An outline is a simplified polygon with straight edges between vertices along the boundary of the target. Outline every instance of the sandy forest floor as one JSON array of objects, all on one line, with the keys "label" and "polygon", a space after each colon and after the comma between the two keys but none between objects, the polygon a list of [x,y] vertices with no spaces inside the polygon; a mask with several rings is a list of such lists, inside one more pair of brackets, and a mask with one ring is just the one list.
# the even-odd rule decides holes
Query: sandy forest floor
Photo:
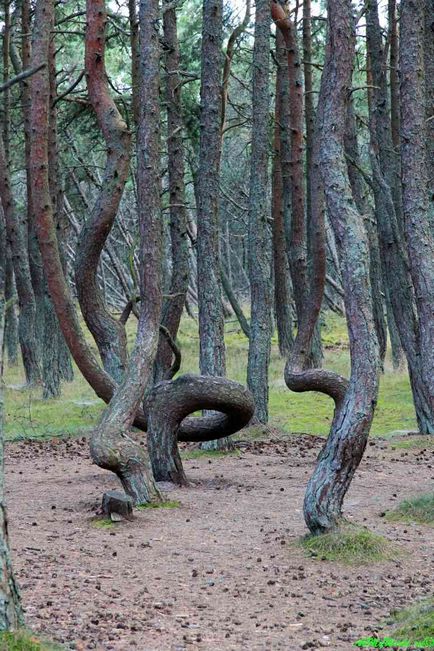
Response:
[{"label": "sandy forest floor", "polygon": [[392,441],[372,440],[346,501],[346,515],[397,542],[406,554],[394,561],[355,568],[307,557],[297,542],[306,531],[301,511],[305,485],[323,440],[308,436],[254,442],[243,447],[239,455],[192,459],[184,463],[192,484],[188,489],[170,489],[168,499],[181,501],[180,508],[139,510],[134,521],[107,528],[96,528],[94,518],[104,491],[118,487],[116,478],[92,465],[85,440],[13,443],[7,446],[7,484],[11,534],[15,565],[26,611],[28,627],[73,649],[162,651],[201,650],[281,650],[317,649],[350,650],[355,640],[380,629],[389,612],[431,592],[434,581],[434,538],[432,527],[385,522],[382,514],[406,497],[432,490],[434,475],[434,449],[395,449]]}]

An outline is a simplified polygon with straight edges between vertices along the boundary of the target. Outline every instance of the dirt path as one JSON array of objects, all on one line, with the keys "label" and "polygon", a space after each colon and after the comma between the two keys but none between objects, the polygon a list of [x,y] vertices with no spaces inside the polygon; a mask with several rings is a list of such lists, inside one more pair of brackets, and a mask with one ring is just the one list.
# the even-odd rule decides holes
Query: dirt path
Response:
[{"label": "dirt path", "polygon": [[105,490],[119,487],[114,477],[90,464],[85,441],[10,444],[7,449],[7,479],[11,534],[15,563],[29,627],[76,649],[160,651],[203,650],[289,650],[329,648],[348,651],[356,639],[374,632],[390,611],[431,592],[434,581],[434,539],[432,528],[386,523],[380,514],[408,495],[432,490],[434,475],[434,451],[394,450],[379,441],[370,446],[346,501],[347,515],[398,542],[409,555],[397,561],[356,569],[307,558],[294,543],[306,532],[301,511],[304,488],[322,442],[307,436],[269,443],[256,442],[238,456],[207,459],[203,457],[185,462],[188,475],[196,483],[189,488],[170,490],[169,499],[181,501],[181,508],[138,511],[135,521],[108,529],[96,528],[92,520]]}]

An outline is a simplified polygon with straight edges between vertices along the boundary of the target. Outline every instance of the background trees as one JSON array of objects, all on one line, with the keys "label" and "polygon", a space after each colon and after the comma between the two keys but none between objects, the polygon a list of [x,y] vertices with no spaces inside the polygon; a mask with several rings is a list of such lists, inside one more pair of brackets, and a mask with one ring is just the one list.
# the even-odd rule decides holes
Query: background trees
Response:
[{"label": "background trees", "polygon": [[[322,531],[338,524],[344,496],[364,450],[376,401],[379,369],[386,366],[389,339],[395,367],[406,357],[420,432],[434,433],[433,343],[432,126],[432,3],[329,0],[326,7],[259,2],[240,8],[214,0],[186,0],[181,6],[153,1],[106,4],[101,0],[58,5],[49,0],[38,0],[34,7],[25,1],[4,6],[2,137],[0,144],[0,195],[7,237],[4,259],[7,347],[12,363],[17,325],[27,384],[43,383],[45,399],[59,394],[61,382],[71,378],[70,355],[97,395],[109,404],[90,441],[94,462],[116,473],[136,502],[161,499],[154,478],[186,483],[176,444],[176,438],[228,448],[227,436],[247,421],[254,408],[249,393],[226,380],[225,325],[231,322],[245,337],[248,359],[245,376],[254,401],[255,421],[268,423],[268,370],[274,326],[285,365],[285,383],[292,392],[321,391],[336,402],[329,437],[307,491],[304,514],[311,531]],[[346,316],[351,356],[350,379],[322,368],[321,327],[332,310]],[[182,352],[177,337],[184,310],[199,341],[198,380],[173,378],[182,368]],[[149,435],[151,460],[131,434],[133,425]],[[91,333],[99,352],[92,350],[83,321]],[[208,410],[199,418],[187,418],[199,408]],[[136,325],[135,344],[127,339]]]}]

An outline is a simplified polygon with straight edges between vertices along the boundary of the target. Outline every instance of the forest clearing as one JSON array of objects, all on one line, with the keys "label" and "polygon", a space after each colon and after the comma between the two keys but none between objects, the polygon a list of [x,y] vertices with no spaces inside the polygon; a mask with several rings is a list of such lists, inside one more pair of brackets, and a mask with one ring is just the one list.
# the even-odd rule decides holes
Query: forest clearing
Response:
[{"label": "forest clearing", "polygon": [[355,648],[434,649],[434,0],[0,0],[0,651],[129,651],[350,649]]}]

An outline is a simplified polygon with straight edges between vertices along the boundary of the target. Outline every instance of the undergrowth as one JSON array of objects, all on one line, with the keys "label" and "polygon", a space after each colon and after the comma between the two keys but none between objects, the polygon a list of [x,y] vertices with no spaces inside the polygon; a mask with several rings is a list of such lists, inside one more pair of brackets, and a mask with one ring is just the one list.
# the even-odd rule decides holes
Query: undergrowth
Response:
[{"label": "undergrowth", "polygon": [[0,632],[0,651],[60,651],[61,647],[48,642],[42,641],[38,639],[28,631],[21,631],[9,632]]},{"label": "undergrowth", "polygon": [[434,524],[434,493],[430,493],[421,495],[405,500],[398,505],[394,510],[390,511],[386,514],[386,520],[393,521],[414,522],[424,524]]},{"label": "undergrowth", "polygon": [[308,535],[301,540],[301,545],[307,554],[320,560],[339,562],[352,565],[359,565],[388,560],[396,558],[399,552],[387,539],[370,531],[366,528],[353,525],[345,525],[335,531],[319,535]]},{"label": "undergrowth", "polygon": [[393,626],[393,636],[396,638],[404,639],[411,643],[417,642],[430,641],[431,646],[425,644],[422,648],[429,649],[434,648],[434,598],[422,600],[417,602],[403,610],[393,612],[390,619],[387,623]]}]

